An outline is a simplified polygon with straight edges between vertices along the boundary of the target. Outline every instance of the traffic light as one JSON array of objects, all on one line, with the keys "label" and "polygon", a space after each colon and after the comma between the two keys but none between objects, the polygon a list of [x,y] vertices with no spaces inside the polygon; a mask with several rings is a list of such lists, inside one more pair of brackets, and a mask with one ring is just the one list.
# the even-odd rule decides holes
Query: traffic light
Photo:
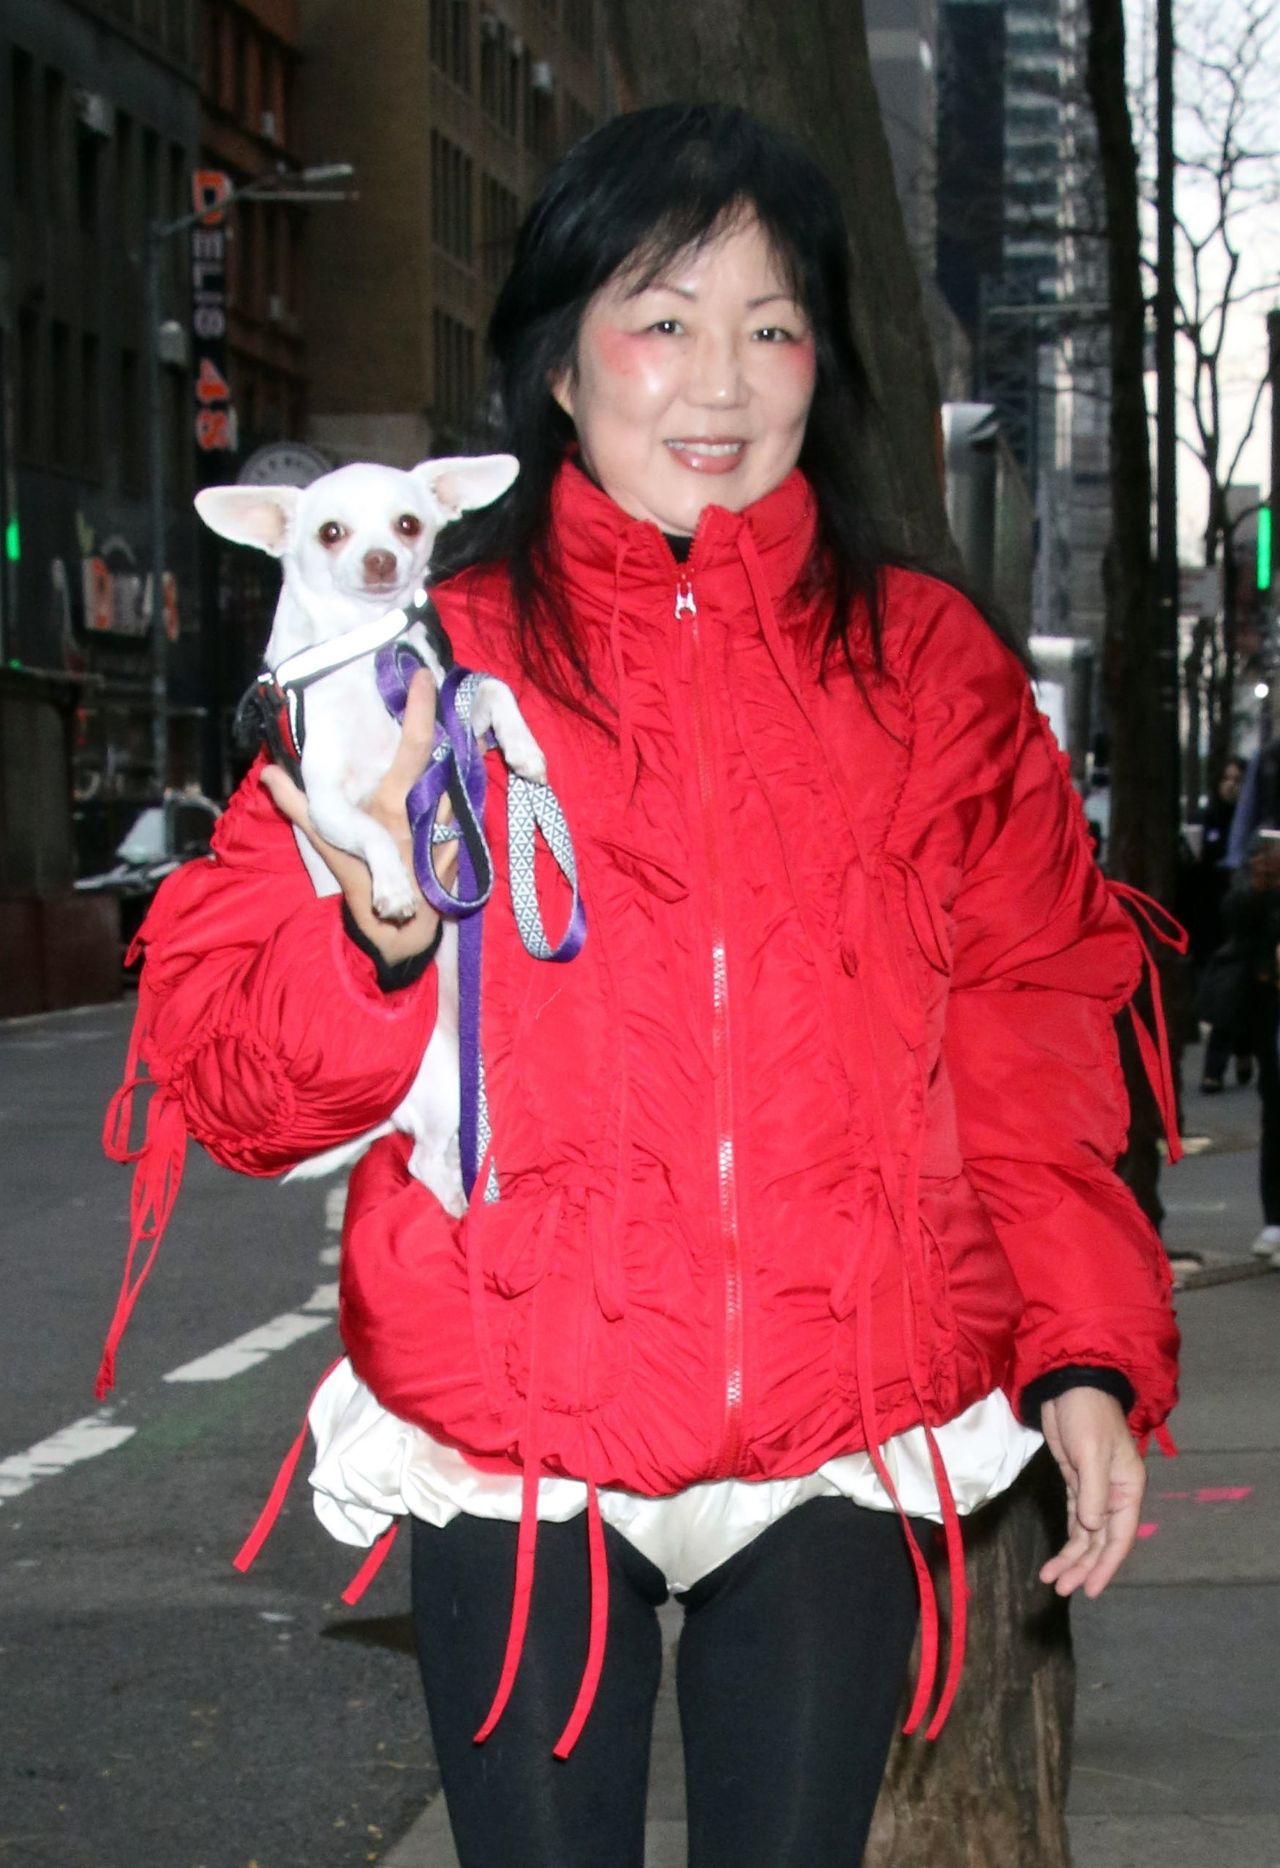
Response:
[{"label": "traffic light", "polygon": [[4,527],[4,556],[9,563],[18,564],[21,555],[19,523],[16,514],[9,518]]},{"label": "traffic light", "polygon": [[1262,505],[1258,511],[1256,587],[1260,594],[1271,590],[1273,566],[1273,533],[1272,526],[1273,514],[1271,505]]}]

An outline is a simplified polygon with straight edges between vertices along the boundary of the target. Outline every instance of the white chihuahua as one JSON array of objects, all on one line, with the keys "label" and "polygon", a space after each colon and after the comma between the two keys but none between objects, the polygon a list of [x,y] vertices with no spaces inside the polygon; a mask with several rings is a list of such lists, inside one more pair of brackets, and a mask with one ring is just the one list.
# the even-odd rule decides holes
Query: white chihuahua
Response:
[{"label": "white chihuahua", "polygon": [[[519,469],[513,456],[496,455],[425,461],[407,472],[364,462],[343,467],[306,486],[230,486],[206,489],[195,495],[200,517],[220,536],[264,550],[282,560],[283,583],[264,660],[273,671],[290,656],[367,626],[421,590],[438,530],[465,511],[488,504],[509,488]],[[412,915],[416,891],[389,833],[360,808],[389,768],[401,731],[378,692],[373,651],[323,674],[308,687],[301,768],[311,819],[320,837],[364,859],[372,875],[374,911],[387,920],[402,921]],[[456,923],[446,920],[437,958],[439,1008],[435,1027],[415,1083],[389,1123],[416,1138],[410,1168],[453,1214],[465,1210],[458,1147],[459,1103]],[[546,763],[507,684],[489,676],[476,688],[469,725],[478,739],[491,729],[511,769],[536,784],[546,782]],[[338,881],[300,830],[298,846],[318,895],[337,893]],[[374,1135],[314,1158],[295,1171],[307,1177],[331,1172],[368,1146]],[[424,657],[438,688],[446,673],[421,622],[414,622],[402,635]]]}]

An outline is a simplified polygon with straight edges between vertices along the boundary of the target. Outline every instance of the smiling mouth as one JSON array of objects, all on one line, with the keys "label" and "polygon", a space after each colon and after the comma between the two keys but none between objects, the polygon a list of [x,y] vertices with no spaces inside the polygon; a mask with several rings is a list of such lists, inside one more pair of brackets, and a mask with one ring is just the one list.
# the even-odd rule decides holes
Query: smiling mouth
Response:
[{"label": "smiling mouth", "polygon": [[667,440],[665,444],[670,450],[713,458],[732,458],[741,454],[747,445],[745,440],[714,440],[703,438],[678,438]]}]

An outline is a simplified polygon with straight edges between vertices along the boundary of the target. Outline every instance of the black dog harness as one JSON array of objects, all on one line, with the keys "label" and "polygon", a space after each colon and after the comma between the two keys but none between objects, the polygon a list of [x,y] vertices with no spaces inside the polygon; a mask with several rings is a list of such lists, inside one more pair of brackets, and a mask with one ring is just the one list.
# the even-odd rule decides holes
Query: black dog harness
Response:
[{"label": "black dog harness", "polygon": [[274,669],[263,669],[246,690],[236,708],[233,725],[236,742],[248,751],[264,742],[273,761],[284,768],[296,784],[302,785],[301,756],[305,738],[305,696],[307,688],[320,678],[395,643],[413,624],[421,622],[443,670],[447,671],[454,661],[450,641],[425,591],[419,591],[411,604],[392,610],[369,623],[286,656]]}]

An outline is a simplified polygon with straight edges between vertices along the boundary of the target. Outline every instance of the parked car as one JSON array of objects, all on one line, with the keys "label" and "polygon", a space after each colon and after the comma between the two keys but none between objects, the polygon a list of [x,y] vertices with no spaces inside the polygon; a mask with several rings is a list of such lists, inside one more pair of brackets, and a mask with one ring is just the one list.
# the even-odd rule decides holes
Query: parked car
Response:
[{"label": "parked car", "polygon": [[219,805],[198,793],[168,792],[162,804],[147,806],[138,814],[116,850],[117,861],[111,869],[76,881],[76,890],[88,893],[114,893],[119,899],[122,938],[127,946],[143,921],[161,881],[184,863],[208,855],[213,829],[221,812]]}]

